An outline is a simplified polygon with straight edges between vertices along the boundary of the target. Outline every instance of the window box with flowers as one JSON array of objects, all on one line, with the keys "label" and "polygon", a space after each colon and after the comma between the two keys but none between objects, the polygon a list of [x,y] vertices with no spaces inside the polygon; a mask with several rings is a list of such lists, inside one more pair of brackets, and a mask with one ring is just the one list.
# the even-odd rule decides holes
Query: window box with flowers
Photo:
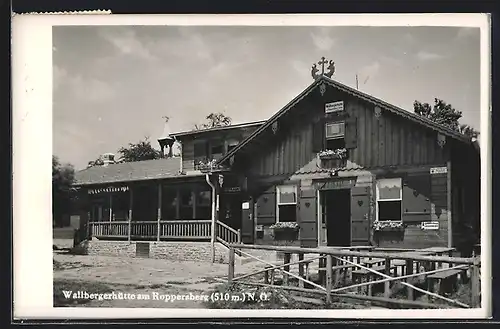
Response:
[{"label": "window box with flowers", "polygon": [[374,239],[378,244],[382,241],[404,241],[405,227],[407,226],[400,221],[376,221],[373,223]]},{"label": "window box with flowers", "polygon": [[295,222],[279,222],[277,223],[270,226],[270,227],[274,240],[287,241],[291,241],[298,240],[299,227],[297,223]]},{"label": "window box with flowers", "polygon": [[331,150],[327,149],[318,153],[318,156],[321,162],[322,166],[322,167],[329,168],[333,168],[340,167],[344,166],[347,159],[347,153],[348,155],[347,149],[343,148],[338,148],[340,149]]},{"label": "window box with flowers", "polygon": [[213,160],[205,161],[200,161],[196,164],[196,168],[201,171],[201,172],[206,173],[210,172],[215,169],[218,169],[218,166],[216,166],[216,159],[211,159]]}]

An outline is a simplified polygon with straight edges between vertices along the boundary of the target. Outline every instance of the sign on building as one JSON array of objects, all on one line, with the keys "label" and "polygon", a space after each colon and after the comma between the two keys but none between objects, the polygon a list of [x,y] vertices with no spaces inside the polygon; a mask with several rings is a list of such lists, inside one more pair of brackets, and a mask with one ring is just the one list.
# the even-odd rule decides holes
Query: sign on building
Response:
[{"label": "sign on building", "polygon": [[342,101],[336,101],[338,102],[326,103],[325,106],[325,113],[330,113],[339,112],[344,110],[344,102]]},{"label": "sign on building", "polygon": [[421,229],[424,230],[439,230],[439,222],[437,221],[432,221],[428,222],[422,222],[421,225]]},{"label": "sign on building", "polygon": [[435,167],[430,169],[430,173],[431,175],[436,174],[446,174],[447,172],[447,167]]}]

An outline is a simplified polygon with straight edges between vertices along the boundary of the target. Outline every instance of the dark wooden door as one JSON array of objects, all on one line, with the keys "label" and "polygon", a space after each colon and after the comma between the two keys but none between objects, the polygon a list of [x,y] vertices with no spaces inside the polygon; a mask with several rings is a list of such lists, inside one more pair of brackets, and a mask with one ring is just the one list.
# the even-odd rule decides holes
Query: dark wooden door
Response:
[{"label": "dark wooden door", "polygon": [[313,186],[309,187],[301,187],[300,195],[299,210],[299,216],[298,221],[300,229],[300,233],[299,234],[302,247],[317,247],[318,245],[317,209],[316,190]]},{"label": "dark wooden door", "polygon": [[254,243],[255,222],[254,219],[254,204],[253,199],[249,199],[243,201],[240,206],[242,215],[241,220],[241,237],[243,243],[250,244]]},{"label": "dark wooden door", "polygon": [[352,187],[351,190],[351,245],[355,246],[358,245],[370,245],[370,222],[369,218],[370,208],[370,187]]}]

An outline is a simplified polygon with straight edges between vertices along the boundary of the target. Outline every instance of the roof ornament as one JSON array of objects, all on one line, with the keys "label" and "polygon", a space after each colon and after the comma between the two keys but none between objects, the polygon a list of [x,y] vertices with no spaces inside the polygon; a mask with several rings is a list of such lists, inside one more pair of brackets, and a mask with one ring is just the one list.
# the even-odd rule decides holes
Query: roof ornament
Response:
[{"label": "roof ornament", "polygon": [[[330,79],[333,75],[335,71],[335,65],[334,61],[330,60],[328,61],[324,58],[326,57],[321,57],[321,60],[313,65],[311,70],[311,74],[314,80],[320,79],[319,78],[324,75]],[[321,67],[321,74],[318,74],[319,70],[316,64],[319,64]],[[326,68],[327,71],[325,71],[325,65],[328,64]]]}]

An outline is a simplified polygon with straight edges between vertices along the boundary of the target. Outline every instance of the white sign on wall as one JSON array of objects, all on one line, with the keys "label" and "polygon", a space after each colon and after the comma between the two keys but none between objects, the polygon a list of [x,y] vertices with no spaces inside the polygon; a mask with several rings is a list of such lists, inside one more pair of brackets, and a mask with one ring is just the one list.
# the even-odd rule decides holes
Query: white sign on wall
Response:
[{"label": "white sign on wall", "polygon": [[242,205],[242,209],[247,210],[245,209],[249,209],[249,202],[243,202]]},{"label": "white sign on wall", "polygon": [[439,222],[437,221],[433,221],[429,222],[422,222],[421,225],[421,229],[424,230],[439,230]]},{"label": "white sign on wall", "polygon": [[325,113],[330,113],[342,111],[344,110],[344,102],[342,101],[336,101],[338,102],[326,103],[325,106]]},{"label": "white sign on wall", "polygon": [[435,167],[430,169],[430,173],[431,175],[434,174],[446,174],[447,172],[447,167]]}]

